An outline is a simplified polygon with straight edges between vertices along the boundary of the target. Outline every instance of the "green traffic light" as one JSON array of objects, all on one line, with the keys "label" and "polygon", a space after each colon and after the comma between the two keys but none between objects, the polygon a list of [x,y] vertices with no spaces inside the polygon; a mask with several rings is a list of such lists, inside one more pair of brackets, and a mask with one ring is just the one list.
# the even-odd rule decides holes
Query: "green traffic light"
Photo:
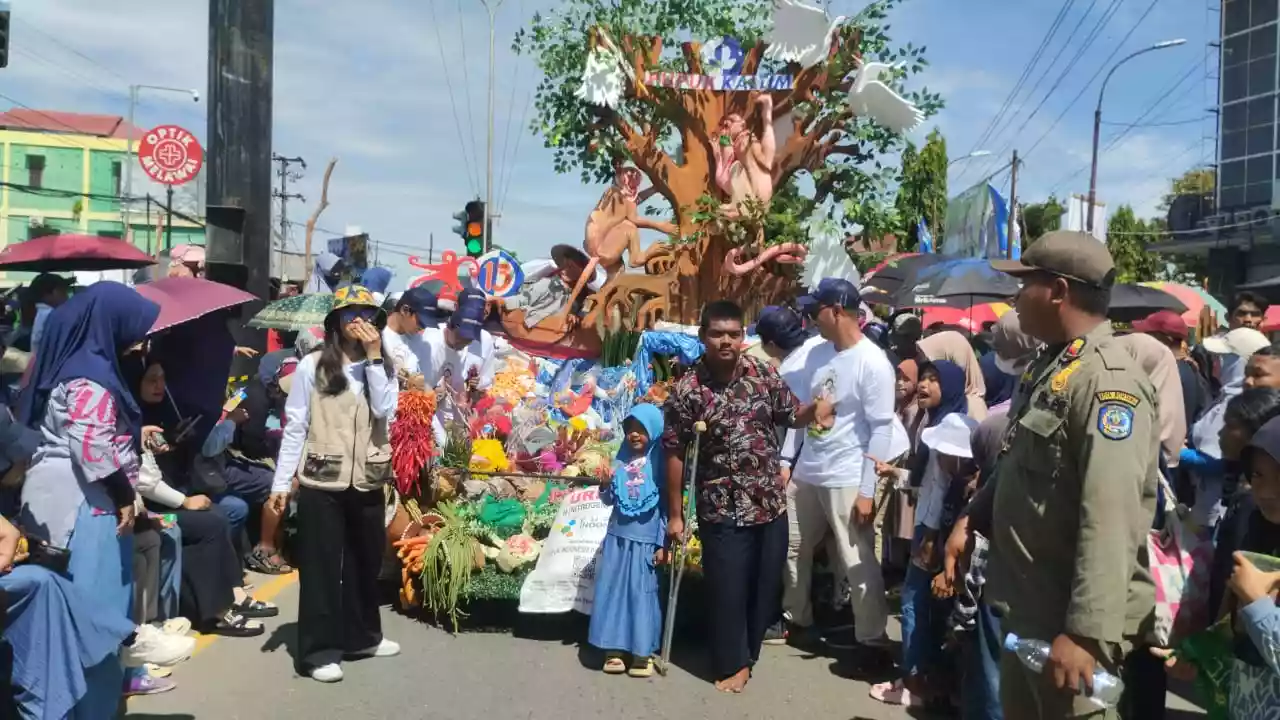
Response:
[{"label": "green traffic light", "polygon": [[483,242],[481,238],[468,238],[466,241],[466,251],[469,256],[478,257],[483,254]]}]

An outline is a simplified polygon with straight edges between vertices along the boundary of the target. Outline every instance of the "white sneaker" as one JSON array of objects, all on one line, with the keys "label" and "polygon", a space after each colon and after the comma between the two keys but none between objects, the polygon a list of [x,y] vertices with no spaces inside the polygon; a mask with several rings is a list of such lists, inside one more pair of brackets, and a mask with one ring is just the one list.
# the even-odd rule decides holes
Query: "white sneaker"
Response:
[{"label": "white sneaker", "polygon": [[309,669],[309,676],[314,680],[324,683],[335,683],[343,680],[344,674],[341,665],[337,663],[327,663],[320,665],[314,666]]},{"label": "white sneaker", "polygon": [[141,667],[148,663],[163,667],[172,666],[189,659],[196,646],[195,638],[168,635],[153,627],[144,625],[137,628],[133,645],[123,648],[122,659],[126,667]]},{"label": "white sneaker", "polygon": [[361,658],[384,657],[391,657],[399,655],[401,651],[399,643],[383,638],[378,645],[350,654],[353,657]]}]

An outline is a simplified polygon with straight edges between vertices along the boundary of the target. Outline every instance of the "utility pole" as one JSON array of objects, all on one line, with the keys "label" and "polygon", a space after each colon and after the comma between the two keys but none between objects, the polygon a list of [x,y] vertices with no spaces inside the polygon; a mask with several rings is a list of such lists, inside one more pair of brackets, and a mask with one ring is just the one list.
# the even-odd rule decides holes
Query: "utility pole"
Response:
[{"label": "utility pole", "polygon": [[483,233],[483,248],[486,253],[490,250],[491,239],[490,235],[493,201],[494,158],[495,65],[496,13],[504,0],[480,0],[489,14],[489,56],[488,79],[487,146],[486,196]]},{"label": "utility pole", "polygon": [[1016,148],[1013,152],[1011,167],[1011,186],[1009,200],[1009,214],[1007,226],[1006,254],[1008,259],[1013,259],[1016,228],[1017,198],[1017,181],[1019,160]]},{"label": "utility pole", "polygon": [[289,171],[289,165],[299,165],[304,172],[307,166],[304,159],[300,157],[283,157],[273,152],[272,158],[273,162],[279,163],[280,167],[277,173],[280,179],[280,189],[273,191],[273,196],[280,200],[280,246],[278,256],[278,267],[279,279],[283,282],[284,278],[285,256],[285,242],[288,232],[287,202],[291,199],[297,199],[305,203],[305,197],[297,193],[292,194],[288,193],[288,180],[300,180],[303,173]]}]

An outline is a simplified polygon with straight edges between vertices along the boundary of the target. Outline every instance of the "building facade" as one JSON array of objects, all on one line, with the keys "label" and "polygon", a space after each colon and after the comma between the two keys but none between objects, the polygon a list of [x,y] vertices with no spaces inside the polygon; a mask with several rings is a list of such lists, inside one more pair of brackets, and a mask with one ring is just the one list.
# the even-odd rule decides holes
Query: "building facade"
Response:
[{"label": "building facade", "polygon": [[1280,0],[1222,0],[1220,16],[1218,129],[1216,190],[1212,198],[1181,197],[1171,206],[1168,220],[1172,238],[1148,247],[1154,251],[1208,256],[1210,290],[1225,296],[1238,285],[1280,276],[1280,126],[1277,122],[1277,102],[1280,95]]},{"label": "building facade", "polygon": [[[72,233],[131,239],[138,248],[153,253],[165,246],[166,236],[159,233],[163,225],[163,210],[156,204],[148,214],[145,201],[135,202],[131,208],[131,232],[125,233],[122,211],[124,176],[129,164],[129,125],[117,116],[20,109],[13,109],[0,116],[0,247],[44,234]],[[193,219],[174,218],[171,244],[204,244],[204,228]],[[135,182],[135,196],[147,193],[145,186]],[[22,273],[10,273],[10,280],[22,279]],[[141,132],[133,130],[135,143]]]}]

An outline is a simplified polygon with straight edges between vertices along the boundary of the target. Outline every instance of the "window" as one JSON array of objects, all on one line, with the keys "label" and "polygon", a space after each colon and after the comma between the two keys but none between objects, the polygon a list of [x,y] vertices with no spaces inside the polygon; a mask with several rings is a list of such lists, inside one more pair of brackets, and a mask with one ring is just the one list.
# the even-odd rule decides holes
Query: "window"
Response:
[{"label": "window", "polygon": [[41,155],[28,155],[26,159],[28,174],[28,185],[34,188],[43,188],[43,174],[45,167],[45,157]]},{"label": "window", "polygon": [[1227,103],[1243,99],[1247,96],[1248,86],[1248,64],[1241,64],[1236,66],[1226,67],[1222,70],[1222,102]]},{"label": "window", "polygon": [[1259,25],[1277,20],[1277,16],[1280,11],[1280,5],[1274,0],[1250,0],[1250,24],[1255,27]]},{"label": "window", "polygon": [[113,160],[111,166],[113,192],[116,197],[120,197],[122,193],[122,163],[118,160]]},{"label": "window", "polygon": [[1245,206],[1245,188],[1246,162],[1241,160],[1226,162],[1221,165],[1221,185],[1219,201],[1219,208],[1224,211]]},{"label": "window", "polygon": [[1226,0],[1223,4],[1223,33],[1228,35],[1245,30],[1249,24],[1249,0]]},{"label": "window", "polygon": [[1247,81],[1247,93],[1251,96],[1274,92],[1276,88],[1276,67],[1275,56],[1253,61],[1249,63]]}]

